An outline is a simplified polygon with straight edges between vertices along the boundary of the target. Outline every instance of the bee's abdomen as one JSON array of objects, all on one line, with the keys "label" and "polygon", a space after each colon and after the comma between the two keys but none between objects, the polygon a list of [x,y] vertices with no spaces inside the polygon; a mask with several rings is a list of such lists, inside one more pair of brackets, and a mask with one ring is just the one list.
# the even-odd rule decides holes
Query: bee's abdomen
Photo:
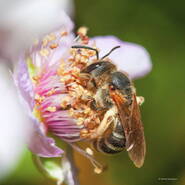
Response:
[{"label": "bee's abdomen", "polygon": [[123,129],[121,124],[119,123],[110,135],[107,137],[98,138],[93,144],[95,149],[100,152],[108,154],[115,154],[120,152],[125,148],[125,144],[126,142]]}]

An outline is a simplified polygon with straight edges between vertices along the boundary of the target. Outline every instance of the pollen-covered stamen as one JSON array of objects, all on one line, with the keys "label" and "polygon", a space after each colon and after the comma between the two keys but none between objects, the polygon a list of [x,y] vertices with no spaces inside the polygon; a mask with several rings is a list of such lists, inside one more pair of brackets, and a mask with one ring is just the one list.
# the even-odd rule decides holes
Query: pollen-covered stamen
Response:
[{"label": "pollen-covered stamen", "polygon": [[145,101],[144,97],[140,96],[137,96],[136,98],[137,104],[141,106],[144,102]]},{"label": "pollen-covered stamen", "polygon": [[[35,109],[41,121],[43,122],[47,129],[47,131],[53,134],[70,143],[86,139],[92,139],[92,135],[96,133],[97,129],[102,121],[105,113],[95,110],[91,109],[91,104],[94,99],[95,92],[92,87],[87,89],[88,81],[92,79],[87,75],[83,75],[81,72],[84,68],[93,63],[97,61],[97,54],[96,50],[86,49],[92,46],[88,46],[88,40],[84,29],[79,30],[79,39],[77,44],[87,46],[87,48],[72,48],[68,50],[69,56],[64,59],[60,59],[57,64],[51,65],[44,65],[41,69],[38,74],[34,76],[35,82]],[[58,46],[54,34],[46,37],[43,41],[43,49],[46,49],[44,54],[47,54],[46,50],[55,50]],[[101,173],[104,167],[94,159],[92,150],[88,149],[87,152],[77,149],[83,155],[90,159],[91,163],[94,165],[96,173]],[[73,146],[73,148],[77,148]]]},{"label": "pollen-covered stamen", "polygon": [[[72,142],[80,140],[80,131],[83,126],[84,125],[81,126],[77,125],[75,120],[71,117],[70,117],[69,113],[66,109],[66,107],[61,107],[62,103],[68,95],[67,93],[66,95],[67,90],[64,83],[61,82],[61,77],[57,74],[57,70],[56,66],[53,66],[45,70],[39,74],[40,77],[35,86],[35,99],[36,103],[35,105],[35,109],[37,109],[37,113],[39,111],[42,118],[42,120],[48,131],[57,136],[62,138],[64,140]],[[66,106],[71,102],[68,99]]]},{"label": "pollen-covered stamen", "polygon": [[[85,129],[87,134],[91,130],[97,127],[98,122],[100,122],[96,116],[95,111],[91,110],[89,104],[91,100],[88,98],[93,96],[92,92],[87,91],[81,84],[80,71],[90,63],[95,55],[94,51],[83,49],[75,50],[77,49],[70,49],[68,58],[62,59],[57,63],[52,65],[44,64],[38,71],[33,80],[35,83],[35,112],[40,116],[42,121],[46,127],[48,131],[64,140],[71,142],[75,141],[79,141],[85,137]],[[52,51],[58,47],[60,39],[54,34],[50,34],[45,37],[42,42],[42,46],[40,51],[40,55],[44,58],[47,54],[50,59]],[[84,43],[84,39],[88,40],[86,39],[85,32],[80,35],[81,38],[79,42]],[[62,34],[61,33],[61,37],[65,36],[68,33]]]},{"label": "pollen-covered stamen", "polygon": [[70,144],[72,147],[73,148],[82,155],[89,159],[92,164],[94,167],[94,172],[98,174],[102,173],[103,171],[106,167],[107,166],[105,166],[100,163],[94,158],[93,159],[93,154],[91,149],[89,147],[87,151],[87,148],[86,151],[82,149],[76,145],[74,144]]},{"label": "pollen-covered stamen", "polygon": [[80,27],[77,32],[78,35],[77,38],[81,39],[82,44],[88,44],[89,40],[89,37],[87,35],[88,28],[86,27]]},{"label": "pollen-covered stamen", "polygon": [[[96,52],[93,50],[87,48],[89,47],[82,47],[78,44],[79,47],[75,48],[75,47],[70,50],[71,55],[68,60],[67,63],[65,61],[61,61],[60,66],[57,74],[61,77],[60,81],[66,86],[68,97],[64,98],[61,104],[62,109],[67,108],[69,108],[68,112],[70,116],[76,120],[76,125],[81,126],[83,126],[83,130],[82,128],[80,132],[80,136],[82,139],[89,138],[90,138],[91,133],[96,132],[96,129],[100,124],[103,118],[102,112],[94,110],[91,107],[91,103],[93,100],[94,94],[95,96],[94,91],[88,90],[84,84],[87,84],[90,79],[82,75],[81,71],[86,67],[92,63],[97,61],[96,56]],[[82,35],[80,35],[81,40],[83,39]]]}]

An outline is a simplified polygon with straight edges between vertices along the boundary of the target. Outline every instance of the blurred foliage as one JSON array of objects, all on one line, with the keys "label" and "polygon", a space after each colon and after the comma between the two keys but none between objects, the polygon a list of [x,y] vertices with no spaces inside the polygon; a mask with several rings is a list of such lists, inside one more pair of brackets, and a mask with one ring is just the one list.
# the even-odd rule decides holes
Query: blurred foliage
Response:
[{"label": "blurred foliage", "polygon": [[[95,175],[88,161],[81,156],[77,154],[76,158],[80,171],[81,185],[88,185],[155,185],[159,184],[178,185],[184,185],[185,183],[185,94],[185,87],[184,83],[185,77],[185,13],[184,8],[185,4],[178,0],[174,1],[144,0],[94,0],[90,1],[84,0],[76,0],[76,14],[75,19],[76,27],[84,25],[88,27],[90,36],[101,35],[114,35],[125,41],[134,42],[142,45],[148,50],[151,55],[153,63],[153,70],[149,75],[142,79],[135,81],[138,94],[144,96],[146,100],[142,108],[142,115],[145,128],[145,132],[147,144],[147,151],[146,160],[144,166],[140,169],[135,168],[125,152],[116,156],[108,157],[103,158],[109,165],[109,170],[100,175]],[[4,181],[1,185],[20,185],[25,184],[29,185],[52,184],[51,182],[46,181],[33,165],[29,152],[26,152],[20,164],[12,175]],[[176,178],[176,180],[162,181],[158,178]]]}]

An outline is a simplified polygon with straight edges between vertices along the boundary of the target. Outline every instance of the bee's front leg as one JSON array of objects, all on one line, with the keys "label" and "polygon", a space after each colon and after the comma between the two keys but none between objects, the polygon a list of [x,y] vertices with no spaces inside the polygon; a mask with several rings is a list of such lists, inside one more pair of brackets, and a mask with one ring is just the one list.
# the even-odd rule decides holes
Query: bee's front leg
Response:
[{"label": "bee's front leg", "polygon": [[114,121],[115,117],[116,119],[117,112],[117,108],[114,106],[106,112],[103,119],[99,125],[94,131],[93,129],[93,132],[89,134],[89,136],[91,139],[95,139],[102,136],[104,133]]},{"label": "bee's front leg", "polygon": [[80,73],[79,77],[80,81],[80,84],[87,89],[93,92],[96,92],[97,87],[96,86],[95,80],[92,78],[90,74],[86,73]]},{"label": "bee's front leg", "polygon": [[95,100],[96,99],[92,99],[90,103],[90,107],[92,110],[99,111],[103,111],[108,110],[106,109],[108,108],[99,106]]},{"label": "bee's front leg", "polygon": [[92,102],[91,103],[91,108],[94,110],[101,111],[110,109],[113,105],[113,104],[110,98],[109,92],[107,88],[99,88],[96,93]]}]

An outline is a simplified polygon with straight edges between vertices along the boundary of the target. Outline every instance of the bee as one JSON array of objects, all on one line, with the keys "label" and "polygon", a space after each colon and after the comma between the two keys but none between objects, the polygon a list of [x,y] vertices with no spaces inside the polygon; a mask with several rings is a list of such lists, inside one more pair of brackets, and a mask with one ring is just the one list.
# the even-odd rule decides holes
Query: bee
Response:
[{"label": "bee", "polygon": [[116,66],[111,62],[105,59],[112,51],[120,47],[118,46],[114,47],[112,50],[100,59],[98,51],[94,48],[89,47],[85,46],[76,45],[71,48],[81,48],[93,50],[96,52],[97,62],[93,63],[82,69],[80,76],[82,80],[86,82],[82,85],[89,90],[94,92],[94,96],[91,100],[90,106],[93,110],[101,112],[104,115],[102,120],[98,127],[87,136],[89,138],[93,141],[93,145],[96,150],[105,154],[115,154],[120,152],[126,149],[131,160],[132,160],[136,167],[140,167],[143,165],[146,151],[146,146],[145,141],[143,124],[142,124],[139,106],[136,95],[135,89],[133,83],[126,73],[118,71]]}]

